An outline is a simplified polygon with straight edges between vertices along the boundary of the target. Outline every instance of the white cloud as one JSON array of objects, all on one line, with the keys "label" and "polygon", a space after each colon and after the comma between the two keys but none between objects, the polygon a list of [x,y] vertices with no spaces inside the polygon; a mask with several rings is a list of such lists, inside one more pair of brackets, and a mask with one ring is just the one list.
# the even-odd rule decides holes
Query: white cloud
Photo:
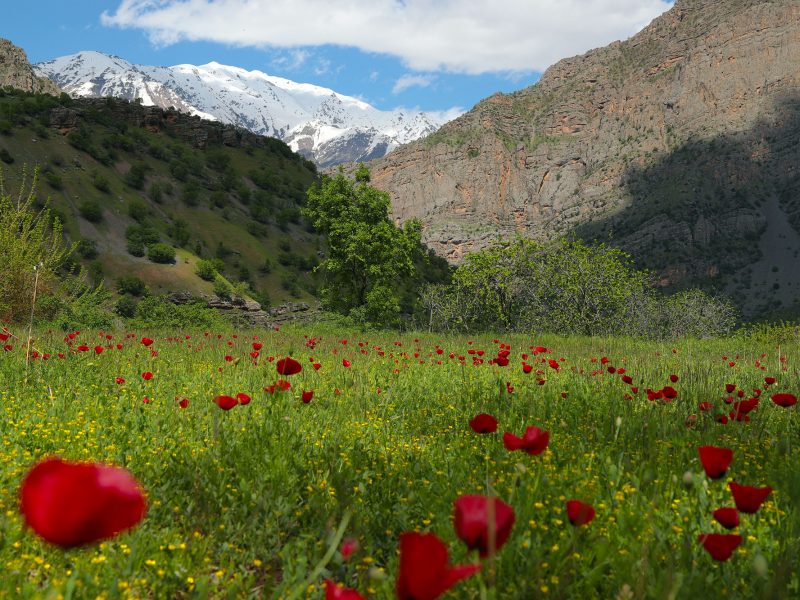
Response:
[{"label": "white cloud", "polygon": [[400,77],[395,83],[392,90],[392,94],[398,94],[412,87],[428,87],[436,78],[430,75],[415,75],[407,74]]},{"label": "white cloud", "polygon": [[441,70],[472,74],[515,71],[522,72],[541,71],[558,60],[632,35],[672,4],[663,0],[123,0],[113,13],[104,12],[100,19],[107,26],[143,28],[155,44],[166,45],[182,40],[204,40],[243,46],[295,48],[332,44],[397,56],[412,70],[433,72]]},{"label": "white cloud", "polygon": [[273,65],[289,70],[296,70],[304,65],[311,55],[309,51],[302,49],[292,49],[288,53],[275,57],[272,61]]}]

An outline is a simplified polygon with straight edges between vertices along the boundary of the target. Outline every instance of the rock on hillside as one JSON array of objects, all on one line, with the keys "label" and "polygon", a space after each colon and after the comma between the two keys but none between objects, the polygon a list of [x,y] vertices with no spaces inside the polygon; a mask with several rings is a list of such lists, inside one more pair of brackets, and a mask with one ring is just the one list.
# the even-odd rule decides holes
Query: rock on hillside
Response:
[{"label": "rock on hillside", "polygon": [[759,260],[758,241],[774,211],[764,209],[770,197],[779,197],[783,214],[800,230],[800,178],[797,141],[800,131],[800,4],[794,0],[677,0],[674,6],[631,39],[560,61],[547,70],[537,84],[510,95],[495,94],[427,139],[415,142],[369,164],[374,184],[390,193],[398,221],[415,217],[423,221],[423,241],[454,263],[470,250],[481,248],[499,237],[520,234],[543,240],[571,232],[594,238],[600,237],[633,252],[641,264],[659,270],[665,284],[715,277],[730,290],[748,287],[747,266]]},{"label": "rock on hillside", "polygon": [[61,91],[56,84],[46,78],[36,76],[28,60],[24,50],[14,45],[8,40],[0,38],[0,87],[11,87],[34,93],[45,93],[57,96]]}]

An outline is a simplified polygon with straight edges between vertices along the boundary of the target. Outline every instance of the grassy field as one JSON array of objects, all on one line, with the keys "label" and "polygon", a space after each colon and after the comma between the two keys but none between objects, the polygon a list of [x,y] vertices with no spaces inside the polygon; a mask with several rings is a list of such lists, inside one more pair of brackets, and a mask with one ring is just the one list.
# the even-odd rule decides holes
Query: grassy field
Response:
[{"label": "grassy field", "polygon": [[[82,332],[66,342],[63,332],[33,332],[38,357],[25,367],[25,331],[12,329],[0,357],[3,450],[0,456],[0,597],[87,598],[321,597],[327,576],[373,598],[394,598],[400,534],[411,531],[435,532],[447,545],[452,565],[477,561],[453,531],[453,503],[460,495],[492,493],[513,507],[517,518],[508,541],[477,575],[460,582],[448,593],[455,598],[800,598],[800,417],[797,406],[782,409],[769,399],[776,392],[800,393],[800,348],[744,338],[662,345],[626,339],[439,337],[427,334],[366,334],[320,329],[243,332]],[[34,462],[51,455],[126,466],[148,494],[148,514],[137,528],[95,546],[66,550],[46,544],[25,526],[18,507],[19,484]],[[726,532],[711,517],[716,508],[734,506],[728,484],[732,481],[773,490],[756,514],[741,514],[741,544],[728,561],[715,561],[697,540],[700,534]],[[533,424],[550,433],[549,446],[539,455],[507,451],[501,438],[506,430],[520,436]],[[731,448],[734,458],[724,478],[709,480],[697,454],[702,444]],[[572,498],[592,504],[598,516],[586,526],[571,526],[564,504]],[[500,421],[497,433],[478,435],[469,421],[483,411]],[[252,403],[223,412],[213,401],[216,395],[252,395]],[[287,355],[300,361],[302,373],[281,377],[275,361]],[[672,386],[677,398],[648,400],[647,389],[658,390]],[[343,539],[358,541],[357,550],[345,560],[339,550]],[[760,393],[760,404],[747,415],[738,403]],[[289,380],[292,389],[265,391],[280,379]],[[509,349],[507,367],[489,362]],[[315,391],[310,403],[300,401],[303,390]],[[148,349],[140,341],[144,334],[156,340]]]}]

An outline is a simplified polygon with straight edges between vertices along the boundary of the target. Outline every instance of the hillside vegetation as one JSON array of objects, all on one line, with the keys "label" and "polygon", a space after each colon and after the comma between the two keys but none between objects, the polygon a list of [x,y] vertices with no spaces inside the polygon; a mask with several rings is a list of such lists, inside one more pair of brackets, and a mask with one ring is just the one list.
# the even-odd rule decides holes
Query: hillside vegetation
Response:
[{"label": "hillside vegetation", "polygon": [[84,265],[94,282],[105,281],[108,288],[117,291],[120,278],[138,277],[153,293],[188,291],[195,293],[227,292],[246,283],[252,297],[264,304],[311,298],[316,292],[313,271],[321,251],[321,239],[299,214],[309,186],[317,179],[313,164],[292,152],[283,142],[169,111],[111,99],[85,101],[0,89],[0,158],[6,190],[13,193],[23,188],[24,173],[39,169],[38,206],[44,206],[47,198],[53,214],[63,222],[65,238],[79,245],[72,262]]}]

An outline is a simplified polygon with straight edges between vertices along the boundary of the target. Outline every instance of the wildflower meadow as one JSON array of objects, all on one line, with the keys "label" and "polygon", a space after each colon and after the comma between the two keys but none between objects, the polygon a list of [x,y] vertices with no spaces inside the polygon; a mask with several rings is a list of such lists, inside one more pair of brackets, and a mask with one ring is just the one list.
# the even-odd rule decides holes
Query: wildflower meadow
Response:
[{"label": "wildflower meadow", "polygon": [[250,331],[33,331],[9,326],[0,331],[0,387],[3,451],[0,455],[0,598],[414,598],[800,598],[800,415],[795,401],[800,390],[800,349],[765,338],[738,337],[658,343],[622,338],[501,337],[357,332],[299,325],[281,329]]}]

